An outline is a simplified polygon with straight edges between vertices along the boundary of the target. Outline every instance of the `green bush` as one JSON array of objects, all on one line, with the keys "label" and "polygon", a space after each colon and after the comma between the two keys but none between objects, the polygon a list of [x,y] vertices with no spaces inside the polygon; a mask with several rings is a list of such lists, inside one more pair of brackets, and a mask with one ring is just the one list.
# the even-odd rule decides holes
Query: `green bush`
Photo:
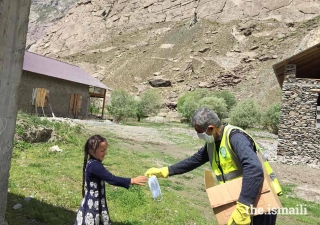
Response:
[{"label": "green bush", "polygon": [[142,94],[140,99],[138,100],[137,101],[137,117],[139,122],[140,120],[140,118],[144,117],[158,113],[162,105],[162,100],[160,95],[157,91],[150,89],[149,89]]},{"label": "green bush", "polygon": [[129,95],[126,91],[122,89],[120,89],[112,91],[111,96],[111,100],[110,104],[106,107],[109,113],[113,118],[115,123],[117,123],[126,118],[135,117],[136,115],[136,109],[137,107],[136,102],[133,97]]},{"label": "green bush", "polygon": [[199,100],[207,96],[208,94],[208,93],[207,89],[197,89],[191,92],[187,92],[182,95],[178,100],[177,105],[178,112],[179,112],[183,109],[178,109],[182,107],[186,101],[187,100],[194,99]]},{"label": "green bush", "polygon": [[228,117],[228,113],[236,104],[236,99],[234,95],[228,91],[209,92],[207,89],[196,89],[195,91],[186,93],[178,99],[177,108],[178,112],[184,117],[188,120],[190,120],[196,110],[200,108],[205,106],[211,109],[216,112],[218,116],[222,119]]},{"label": "green bush", "polygon": [[177,108],[178,112],[189,121],[193,115],[195,111],[199,108],[199,102],[200,100],[208,95],[208,90],[206,89],[196,89],[196,90],[191,92],[187,92],[178,99]]},{"label": "green bush", "polygon": [[91,103],[89,107],[89,111],[91,115],[94,114],[100,113],[98,112],[100,111],[99,107],[96,107],[95,104]]},{"label": "green bush", "polygon": [[237,103],[235,95],[231,93],[228,91],[216,91],[218,92],[214,92],[213,91],[212,96],[216,96],[215,97],[224,99],[227,105],[227,110],[230,111],[236,104]]},{"label": "green bush", "polygon": [[227,118],[228,114],[227,105],[224,99],[223,98],[213,97],[206,97],[202,99],[201,99],[199,103],[199,106],[202,107],[207,107],[214,111],[218,116],[221,119]]},{"label": "green bush", "polygon": [[230,123],[233,125],[238,126],[244,129],[249,128],[247,127],[252,127],[256,124],[259,124],[261,115],[259,108],[253,100],[246,100],[242,102],[241,102],[231,110],[230,117]]},{"label": "green bush", "polygon": [[192,117],[195,112],[199,107],[199,99],[197,99],[193,96],[187,96],[185,99],[184,103],[178,107],[178,112],[189,121],[190,121]]},{"label": "green bush", "polygon": [[279,124],[280,119],[281,107],[279,103],[276,103],[272,105],[262,114],[261,123],[264,127],[265,128],[271,131],[272,133],[277,134],[278,134]]}]

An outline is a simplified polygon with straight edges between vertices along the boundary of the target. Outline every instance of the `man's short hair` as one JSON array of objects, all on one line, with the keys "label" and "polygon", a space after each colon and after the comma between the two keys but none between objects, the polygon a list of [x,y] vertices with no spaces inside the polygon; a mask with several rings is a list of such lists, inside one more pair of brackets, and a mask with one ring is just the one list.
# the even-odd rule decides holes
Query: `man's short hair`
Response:
[{"label": "man's short hair", "polygon": [[192,117],[191,122],[191,126],[194,127],[195,127],[196,124],[199,128],[204,129],[208,129],[206,128],[210,125],[214,125],[216,127],[220,127],[222,123],[221,122],[221,121],[215,112],[209,109],[209,108],[204,107],[197,110]]}]

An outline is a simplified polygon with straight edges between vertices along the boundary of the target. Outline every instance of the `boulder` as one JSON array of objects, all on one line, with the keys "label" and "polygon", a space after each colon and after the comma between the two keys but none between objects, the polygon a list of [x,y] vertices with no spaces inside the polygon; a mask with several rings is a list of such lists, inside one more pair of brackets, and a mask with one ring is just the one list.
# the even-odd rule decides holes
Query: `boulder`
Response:
[{"label": "boulder", "polygon": [[150,85],[153,87],[167,87],[171,86],[171,82],[172,81],[161,78],[153,78],[148,80]]},{"label": "boulder", "polygon": [[35,128],[33,127],[20,136],[19,137],[18,139],[20,139],[26,142],[33,143],[42,142],[46,142],[50,140],[51,139],[53,130],[48,128]]}]

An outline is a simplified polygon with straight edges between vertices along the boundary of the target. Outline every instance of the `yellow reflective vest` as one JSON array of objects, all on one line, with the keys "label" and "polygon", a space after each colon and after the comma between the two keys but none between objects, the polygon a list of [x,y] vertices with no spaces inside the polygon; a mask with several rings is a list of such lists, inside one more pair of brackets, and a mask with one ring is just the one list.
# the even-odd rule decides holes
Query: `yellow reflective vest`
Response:
[{"label": "yellow reflective vest", "polygon": [[207,143],[207,149],[209,157],[210,163],[219,183],[223,183],[225,182],[242,176],[243,172],[242,166],[239,159],[235,153],[231,146],[229,137],[230,133],[233,129],[238,129],[242,131],[252,138],[256,149],[257,154],[260,154],[264,162],[264,165],[267,171],[267,172],[271,179],[271,184],[275,191],[278,195],[282,195],[282,190],[278,180],[276,176],[264,155],[262,150],[252,137],[240,128],[235,126],[230,125],[226,125],[224,128],[221,142],[220,147],[217,153],[215,143]]}]

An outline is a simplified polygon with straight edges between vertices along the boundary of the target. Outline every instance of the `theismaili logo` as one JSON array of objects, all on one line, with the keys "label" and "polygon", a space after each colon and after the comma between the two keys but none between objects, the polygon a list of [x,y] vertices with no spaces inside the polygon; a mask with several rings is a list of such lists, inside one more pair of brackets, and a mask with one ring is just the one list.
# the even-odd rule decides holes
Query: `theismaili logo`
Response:
[{"label": "theismaili logo", "polygon": [[255,207],[251,206],[246,208],[248,214],[249,213],[250,215],[265,214],[269,214],[294,215],[307,215],[307,209],[305,204],[298,204],[300,205],[296,205],[296,207],[288,207],[276,208],[270,207],[270,205],[269,204],[267,208],[259,207]]}]

